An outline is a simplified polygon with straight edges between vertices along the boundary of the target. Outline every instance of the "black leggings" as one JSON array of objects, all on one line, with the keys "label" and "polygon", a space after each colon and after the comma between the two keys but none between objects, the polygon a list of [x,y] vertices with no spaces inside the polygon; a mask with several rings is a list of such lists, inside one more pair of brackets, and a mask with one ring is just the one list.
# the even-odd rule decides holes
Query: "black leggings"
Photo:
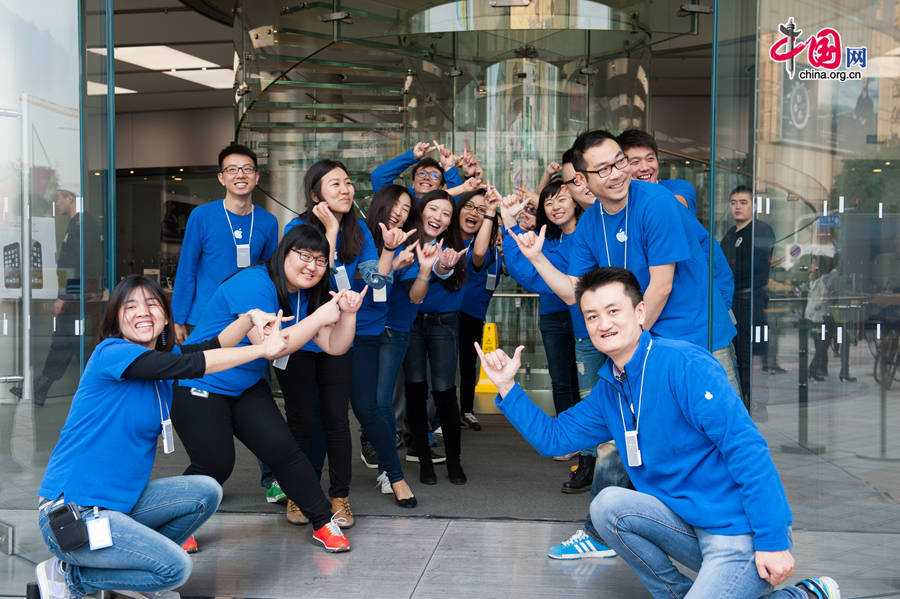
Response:
[{"label": "black leggings", "polygon": [[[307,448],[314,428],[320,426],[324,429],[329,470],[329,497],[348,497],[351,477],[352,459],[352,448],[348,413],[350,396],[352,391],[353,363],[352,349],[339,357],[325,353],[300,350],[290,356],[286,369],[276,369],[276,374],[284,394],[285,410],[288,426],[300,448]],[[318,394],[321,422],[317,422],[314,398],[316,390]]]},{"label": "black leggings", "polygon": [[241,441],[253,454],[271,468],[284,492],[296,503],[317,529],[327,523],[331,516],[330,505],[321,490],[314,470],[289,431],[266,382],[261,380],[237,397],[209,393],[209,398],[193,396],[188,388],[175,385],[171,416],[176,430],[191,460],[184,474],[202,474],[214,477],[221,485],[227,480],[233,469],[235,460],[234,437]]},{"label": "black leggings", "polygon": [[459,312],[459,343],[458,347],[459,357],[460,387],[459,391],[460,407],[460,413],[474,413],[474,395],[479,372],[477,364],[477,355],[474,345],[475,340],[481,345],[484,325],[484,321],[478,319],[463,312]]}]

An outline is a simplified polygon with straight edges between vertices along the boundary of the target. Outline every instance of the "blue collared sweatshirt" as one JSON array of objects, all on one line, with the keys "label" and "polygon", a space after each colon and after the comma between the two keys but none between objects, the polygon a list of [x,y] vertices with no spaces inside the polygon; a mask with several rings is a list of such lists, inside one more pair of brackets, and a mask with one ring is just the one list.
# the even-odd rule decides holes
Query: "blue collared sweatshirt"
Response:
[{"label": "blue collared sweatshirt", "polygon": [[[407,168],[418,162],[413,153],[413,148],[408,151],[394,158],[376,168],[370,175],[373,193],[388,185],[392,184],[396,178],[400,176]],[[444,172],[444,181],[448,189],[462,185],[463,182],[455,166]],[[410,195],[415,199],[417,199],[411,184],[409,187]]]},{"label": "blue collared sweatshirt", "polygon": [[[626,455],[621,455],[635,490],[656,497],[689,524],[713,534],[728,535],[753,534],[756,551],[778,551],[790,548],[789,533],[792,517],[781,479],[770,456],[769,447],[728,380],[724,369],[711,354],[694,344],[655,336],[642,332],[637,350],[625,367],[625,377],[621,383],[614,377],[612,360],[607,360],[599,372],[600,378],[588,397],[553,419],[533,403],[518,384],[502,399],[498,393],[495,403],[527,441],[543,456],[560,455],[612,439],[625,451],[625,429],[635,430],[631,407],[640,415],[637,428],[642,465],[628,467]],[[646,355],[647,361],[641,394],[642,367]]]}]

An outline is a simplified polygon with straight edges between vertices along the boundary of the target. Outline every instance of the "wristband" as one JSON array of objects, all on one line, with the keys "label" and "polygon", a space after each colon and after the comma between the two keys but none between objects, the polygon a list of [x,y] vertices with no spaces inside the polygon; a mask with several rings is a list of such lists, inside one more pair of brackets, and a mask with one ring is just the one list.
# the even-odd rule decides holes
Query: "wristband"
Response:
[{"label": "wristband", "polygon": [[424,277],[417,275],[416,278],[418,280],[426,282],[430,282],[430,276]]},{"label": "wristband", "polygon": [[485,216],[484,219],[492,222],[495,223],[497,222],[497,218],[495,214],[494,216]]}]

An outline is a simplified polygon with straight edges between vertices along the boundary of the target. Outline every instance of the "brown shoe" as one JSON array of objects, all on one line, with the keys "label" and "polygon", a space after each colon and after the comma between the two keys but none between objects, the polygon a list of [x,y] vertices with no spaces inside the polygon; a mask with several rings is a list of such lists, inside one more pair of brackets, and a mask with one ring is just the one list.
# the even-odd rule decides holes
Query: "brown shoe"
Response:
[{"label": "brown shoe", "polygon": [[331,497],[331,510],[333,514],[333,520],[337,525],[343,529],[352,527],[355,523],[354,517],[350,507],[349,498],[345,497]]},{"label": "brown shoe", "polygon": [[305,516],[296,503],[289,499],[287,500],[286,515],[288,522],[294,525],[304,525],[309,523],[309,519]]}]

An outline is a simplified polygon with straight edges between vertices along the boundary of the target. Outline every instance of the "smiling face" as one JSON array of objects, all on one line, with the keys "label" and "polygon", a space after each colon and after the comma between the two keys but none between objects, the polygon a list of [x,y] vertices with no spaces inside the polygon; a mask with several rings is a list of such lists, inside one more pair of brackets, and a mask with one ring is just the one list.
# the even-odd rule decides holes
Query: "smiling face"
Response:
[{"label": "smiling face", "polygon": [[389,229],[403,226],[408,218],[412,203],[409,194],[403,193],[398,198],[394,204],[388,216],[388,221],[386,224]]},{"label": "smiling face", "polygon": [[466,202],[460,209],[460,227],[463,233],[464,238],[468,239],[476,234],[481,226],[487,211],[487,203],[483,195],[476,195],[469,198]]},{"label": "smiling face", "polygon": [[143,287],[136,287],[121,304],[118,315],[118,325],[122,338],[133,343],[152,349],[156,346],[157,337],[161,334],[168,322],[163,302],[149,290]]},{"label": "smiling face", "polygon": [[[218,172],[218,181],[226,188],[226,194],[236,198],[242,198],[250,195],[258,182],[259,178],[259,172],[247,173],[240,170],[233,175],[230,175],[224,172]],[[222,170],[232,167],[254,167],[254,163],[251,157],[241,154],[229,154],[223,159],[221,167]]]},{"label": "smiling face", "polygon": [[416,195],[420,197],[429,192],[440,189],[443,183],[443,174],[438,168],[430,166],[417,168],[413,177],[413,189]]},{"label": "smiling face", "polygon": [[586,164],[586,170],[596,170],[612,165],[612,170],[606,177],[602,177],[595,173],[579,173],[586,178],[587,185],[591,192],[604,204],[604,208],[611,212],[616,212],[627,198],[631,179],[631,171],[627,161],[621,170],[613,165],[625,155],[615,140],[606,139],[599,145],[591,147],[584,152],[583,158]]},{"label": "smiling face", "polygon": [[566,186],[562,186],[556,195],[546,198],[544,202],[544,209],[548,220],[564,229],[566,224],[575,219],[575,209],[576,205],[569,192]]},{"label": "smiling face", "polygon": [[641,146],[638,146],[627,149],[625,153],[629,160],[632,176],[636,179],[653,183],[657,183],[659,178],[659,167],[657,155],[652,148]]},{"label": "smiling face", "polygon": [[351,209],[354,196],[354,187],[348,174],[341,167],[335,167],[326,173],[319,181],[318,188],[314,192],[314,202],[324,201],[332,212],[339,218],[342,214],[347,214]]},{"label": "smiling face", "polygon": [[286,283],[286,288],[289,293],[293,293],[301,289],[310,289],[319,283],[326,271],[329,258],[321,252],[297,248],[292,248],[285,257],[284,268]]},{"label": "smiling face", "polygon": [[536,211],[537,207],[535,202],[533,199],[529,199],[526,204],[525,208],[521,212],[518,217],[518,226],[524,231],[533,231],[536,227]]},{"label": "smiling face", "polygon": [[572,163],[568,162],[562,165],[562,178],[569,193],[573,200],[586,210],[596,201],[596,198],[587,186],[583,173],[577,173]]},{"label": "smiling face", "polygon": [[452,218],[453,206],[449,200],[440,198],[431,201],[424,205],[422,209],[422,236],[425,242],[429,242],[433,240],[443,233],[449,226]]},{"label": "smiling face", "polygon": [[613,282],[584,292],[581,298],[580,305],[591,341],[598,350],[611,358],[618,367],[622,368],[637,348],[645,316],[645,309],[643,300],[634,306],[631,298],[626,293],[622,282]]}]

